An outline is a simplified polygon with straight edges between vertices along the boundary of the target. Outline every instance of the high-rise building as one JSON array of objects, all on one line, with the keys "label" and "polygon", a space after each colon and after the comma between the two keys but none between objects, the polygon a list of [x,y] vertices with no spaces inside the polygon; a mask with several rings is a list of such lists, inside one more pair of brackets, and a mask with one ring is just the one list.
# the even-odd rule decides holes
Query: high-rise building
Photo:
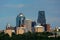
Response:
[{"label": "high-rise building", "polygon": [[25,19],[25,15],[24,17],[23,13],[20,13],[16,18],[16,26],[18,27],[24,24]]},{"label": "high-rise building", "polygon": [[46,23],[45,15],[45,11],[39,11],[38,13],[38,17],[37,22],[38,24],[45,25]]},{"label": "high-rise building", "polygon": [[32,20],[28,19],[26,19],[25,22],[26,28],[27,26],[27,31],[30,31],[31,33],[32,29]]}]

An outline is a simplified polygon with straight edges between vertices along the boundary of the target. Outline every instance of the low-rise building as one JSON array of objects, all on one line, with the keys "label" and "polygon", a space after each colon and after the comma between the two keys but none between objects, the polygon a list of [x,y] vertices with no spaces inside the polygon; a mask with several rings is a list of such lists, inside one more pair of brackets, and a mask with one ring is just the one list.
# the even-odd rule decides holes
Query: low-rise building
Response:
[{"label": "low-rise building", "polygon": [[26,29],[26,25],[21,25],[21,26],[16,28],[16,34],[22,34],[26,32],[27,30]]},{"label": "low-rise building", "polygon": [[12,36],[12,30],[10,29],[6,29],[8,30],[4,30],[4,33],[10,35],[8,36]]},{"label": "low-rise building", "polygon": [[8,36],[12,36],[12,33],[15,33],[15,27],[11,27],[10,24],[7,24],[6,26],[6,30],[5,28],[4,33],[10,35]]},{"label": "low-rise building", "polygon": [[36,27],[35,25],[35,32],[44,32],[44,27],[42,26],[37,25]]},{"label": "low-rise building", "polygon": [[24,27],[17,27],[16,32],[16,34],[23,34],[25,32]]}]

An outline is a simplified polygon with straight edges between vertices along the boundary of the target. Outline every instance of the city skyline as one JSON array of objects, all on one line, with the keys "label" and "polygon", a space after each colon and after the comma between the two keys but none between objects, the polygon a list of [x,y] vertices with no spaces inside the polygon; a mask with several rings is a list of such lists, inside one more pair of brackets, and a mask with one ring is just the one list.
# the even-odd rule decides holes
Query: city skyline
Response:
[{"label": "city skyline", "polygon": [[38,12],[39,10],[42,11],[40,10],[45,11],[46,20],[49,25],[50,23],[52,27],[55,27],[56,25],[60,26],[60,20],[59,22],[60,18],[60,10],[59,12],[60,8],[60,0],[0,0],[0,29],[5,29],[6,28],[6,24],[9,23],[13,26],[16,26],[16,18],[19,13],[23,13],[26,17],[28,19],[34,20],[37,21],[38,16]]}]

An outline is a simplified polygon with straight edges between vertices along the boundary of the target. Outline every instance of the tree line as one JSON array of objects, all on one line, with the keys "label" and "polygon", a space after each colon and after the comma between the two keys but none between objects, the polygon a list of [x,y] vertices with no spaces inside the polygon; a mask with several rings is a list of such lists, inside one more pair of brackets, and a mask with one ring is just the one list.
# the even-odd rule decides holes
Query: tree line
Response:
[{"label": "tree line", "polygon": [[6,35],[3,31],[1,34],[0,32],[0,40],[60,40],[60,37],[49,37],[51,38],[47,37],[50,35],[54,35],[50,32],[46,32],[36,33],[38,32],[32,33],[30,32],[22,34],[18,34],[18,35],[14,33],[13,32],[11,38],[7,33]]}]

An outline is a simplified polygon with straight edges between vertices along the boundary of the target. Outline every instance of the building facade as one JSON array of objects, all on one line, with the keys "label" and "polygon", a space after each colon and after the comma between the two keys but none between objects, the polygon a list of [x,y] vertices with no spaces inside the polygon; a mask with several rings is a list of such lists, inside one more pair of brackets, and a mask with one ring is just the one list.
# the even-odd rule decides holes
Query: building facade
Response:
[{"label": "building facade", "polygon": [[38,15],[37,23],[42,25],[46,24],[45,13],[45,11],[40,11],[39,10]]},{"label": "building facade", "polygon": [[28,32],[29,30],[31,33],[32,29],[32,20],[28,19],[25,20],[25,24]]},{"label": "building facade", "polygon": [[32,21],[32,32],[36,31],[35,30],[34,26],[35,27],[36,26],[36,22],[34,21]]},{"label": "building facade", "polygon": [[35,32],[44,32],[44,27],[39,25],[35,26]]},{"label": "building facade", "polygon": [[4,33],[9,35],[11,37],[13,32],[14,34],[15,32],[15,27],[13,27],[9,24],[6,25],[6,30],[5,28]]},{"label": "building facade", "polygon": [[46,24],[46,31],[49,32],[51,31],[51,28],[50,24]]},{"label": "building facade", "polygon": [[20,27],[20,25],[23,25],[25,20],[25,15],[24,17],[23,13],[20,13],[16,18],[16,27]]},{"label": "building facade", "polygon": [[8,29],[4,30],[4,33],[9,35],[11,38],[13,32],[14,34],[15,32],[16,31],[10,28],[6,28]]},{"label": "building facade", "polygon": [[24,27],[17,27],[16,32],[17,36],[19,34],[23,34],[25,32]]}]

